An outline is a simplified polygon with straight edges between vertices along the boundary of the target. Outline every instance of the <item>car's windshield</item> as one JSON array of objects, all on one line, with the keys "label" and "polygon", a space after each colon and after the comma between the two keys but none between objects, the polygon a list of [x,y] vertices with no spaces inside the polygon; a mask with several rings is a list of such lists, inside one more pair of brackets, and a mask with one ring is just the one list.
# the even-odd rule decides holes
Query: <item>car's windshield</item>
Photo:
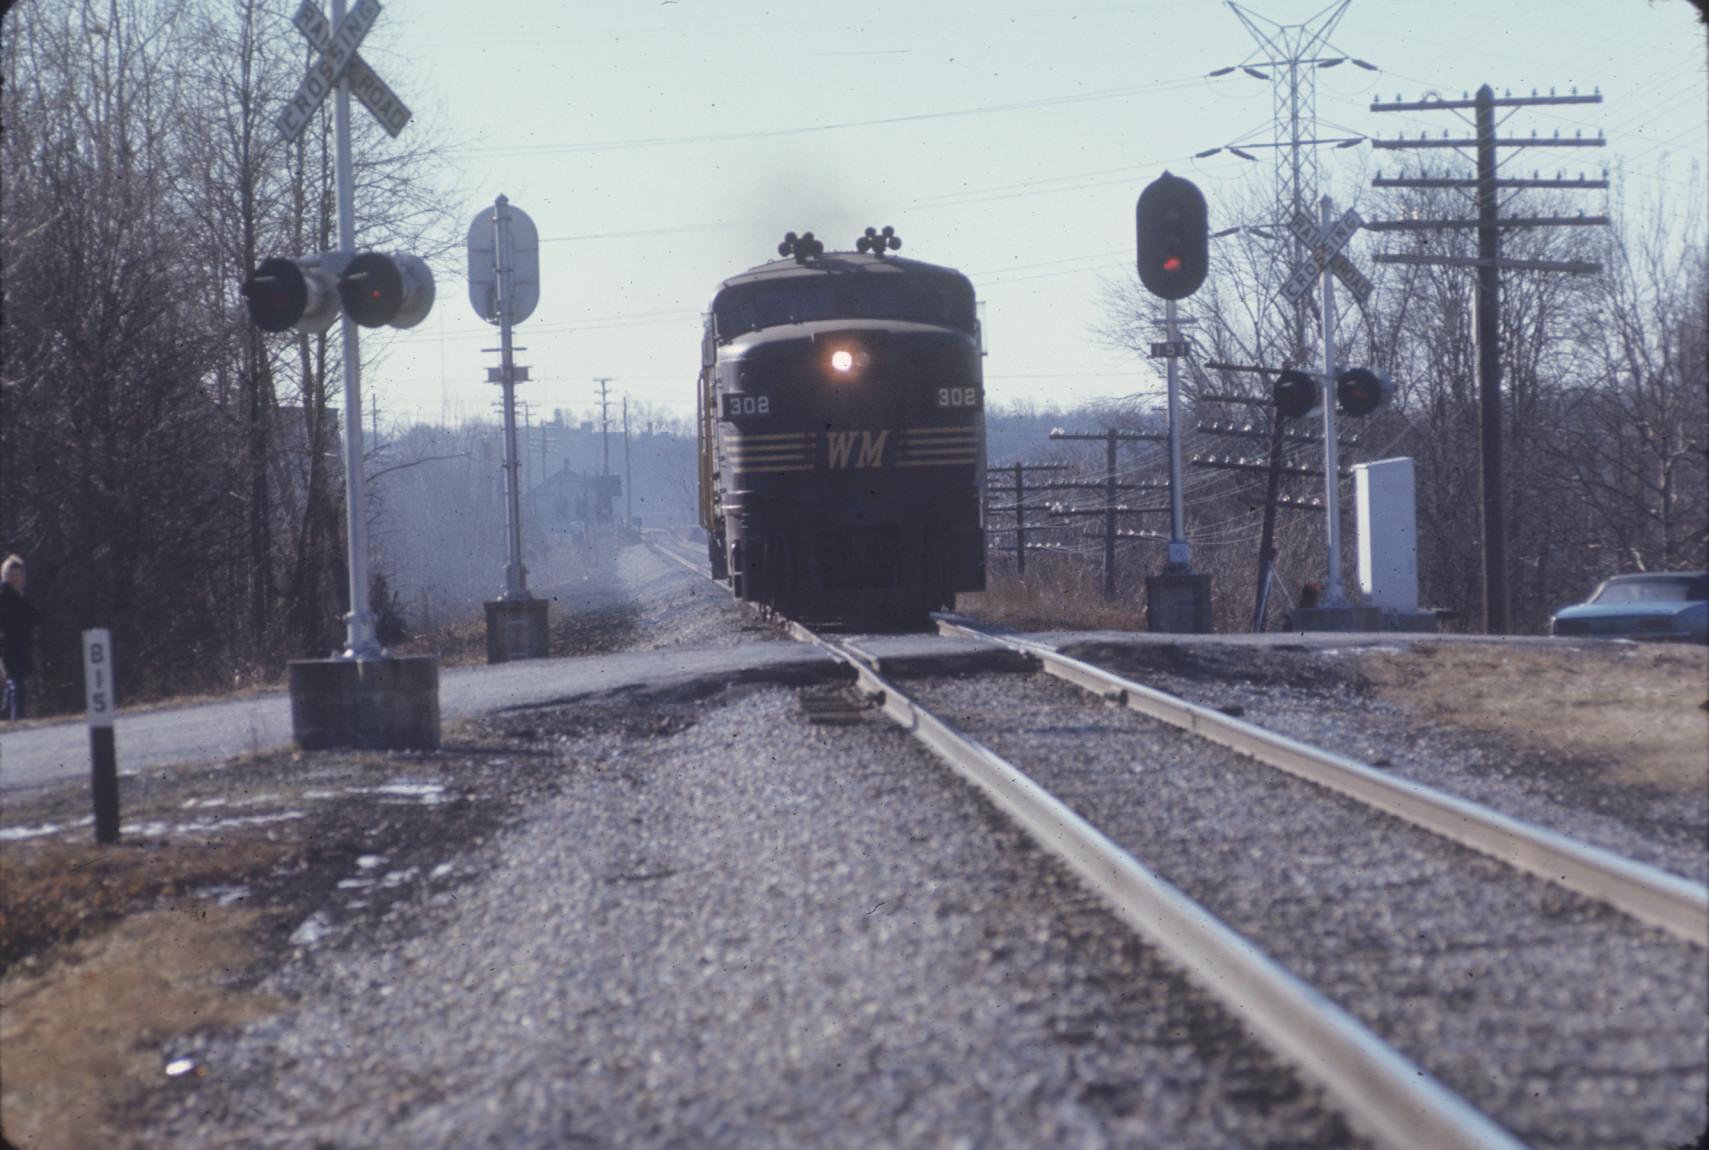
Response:
[{"label": "car's windshield", "polygon": [[1684,602],[1709,598],[1709,577],[1685,578],[1676,577],[1670,578],[1659,577],[1652,579],[1631,580],[1606,583],[1591,601],[1600,604],[1655,602]]}]

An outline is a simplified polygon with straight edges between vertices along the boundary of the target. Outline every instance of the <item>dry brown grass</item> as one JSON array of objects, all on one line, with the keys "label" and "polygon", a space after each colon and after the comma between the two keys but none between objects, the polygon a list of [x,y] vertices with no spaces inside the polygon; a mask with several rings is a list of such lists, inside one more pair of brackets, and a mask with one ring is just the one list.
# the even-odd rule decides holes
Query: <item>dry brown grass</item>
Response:
[{"label": "dry brown grass", "polygon": [[486,664],[486,625],[483,617],[444,625],[424,634],[413,636],[407,641],[389,648],[389,653],[396,656],[437,655],[441,667],[477,665]]},{"label": "dry brown grass", "polygon": [[40,974],[10,973],[0,983],[0,1046],[5,1052],[5,1075],[0,1090],[0,1124],[13,1144],[33,1150],[119,1150],[139,1145],[124,1112],[152,1091],[172,1089],[160,1057],[160,1044],[181,1033],[239,1025],[275,1012],[278,1002],[230,988],[231,981],[253,958],[250,939],[258,915],[254,911],[189,904],[138,914],[71,947],[62,960]]},{"label": "dry brown grass", "polygon": [[1682,793],[1701,792],[1709,783],[1709,650],[1699,647],[1609,645],[1605,648],[1463,644],[1418,644],[1404,651],[1369,652],[1360,657],[1361,668],[1387,699],[1436,721],[1492,733],[1535,751],[1610,764],[1608,781],[1647,784]]},{"label": "dry brown grass", "polygon": [[122,915],[153,905],[162,896],[178,895],[206,884],[236,882],[267,871],[296,848],[288,844],[263,840],[175,841],[168,845],[119,844],[111,846],[50,840],[0,844],[0,969],[11,967],[18,959],[80,937]]},{"label": "dry brown grass", "polygon": [[1136,603],[1104,602],[1098,589],[1090,585],[1085,571],[1072,573],[1047,570],[1022,579],[1009,572],[992,572],[985,592],[957,595],[955,610],[1020,630],[1089,629],[1136,631],[1145,629],[1144,615]]}]

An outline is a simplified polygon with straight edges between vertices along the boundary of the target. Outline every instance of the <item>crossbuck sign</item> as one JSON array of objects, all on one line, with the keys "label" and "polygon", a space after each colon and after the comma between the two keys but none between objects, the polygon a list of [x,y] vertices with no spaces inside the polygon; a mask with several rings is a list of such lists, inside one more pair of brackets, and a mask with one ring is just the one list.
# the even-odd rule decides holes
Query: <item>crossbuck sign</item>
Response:
[{"label": "crossbuck sign", "polygon": [[378,0],[359,0],[335,29],[326,18],[317,0],[304,0],[293,18],[293,24],[320,54],[278,117],[278,127],[288,140],[298,138],[324,100],[342,79],[349,79],[352,92],[392,137],[397,137],[412,117],[412,113],[358,54],[356,49],[376,22],[382,7]]},{"label": "crossbuck sign", "polygon": [[1292,303],[1309,291],[1326,266],[1352,293],[1363,304],[1373,289],[1371,282],[1340,251],[1364,221],[1355,210],[1349,209],[1326,234],[1320,234],[1319,224],[1303,211],[1297,211],[1291,221],[1291,231],[1308,250],[1311,262],[1297,266],[1283,286],[1282,291]]}]

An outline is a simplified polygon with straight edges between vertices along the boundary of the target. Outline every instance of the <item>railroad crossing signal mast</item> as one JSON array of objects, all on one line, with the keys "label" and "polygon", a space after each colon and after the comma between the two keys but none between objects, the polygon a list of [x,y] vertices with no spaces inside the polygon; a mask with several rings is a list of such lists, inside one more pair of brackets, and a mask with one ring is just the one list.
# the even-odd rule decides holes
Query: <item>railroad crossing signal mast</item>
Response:
[{"label": "railroad crossing signal mast", "polygon": [[1341,482],[1335,424],[1336,404],[1317,403],[1317,389],[1334,381],[1343,413],[1364,416],[1385,403],[1393,391],[1385,378],[1363,367],[1336,374],[1334,283],[1340,278],[1362,304],[1372,291],[1372,285],[1340,251],[1364,221],[1352,208],[1335,220],[1331,199],[1325,195],[1319,203],[1319,219],[1315,222],[1304,212],[1296,213],[1289,224],[1309,257],[1295,267],[1281,292],[1297,304],[1317,281],[1321,281],[1322,369],[1308,396],[1300,381],[1311,378],[1297,370],[1277,379],[1275,396],[1279,413],[1286,415],[1288,407],[1321,408],[1323,423],[1326,528],[1327,532],[1327,582],[1321,607],[1330,611],[1348,606],[1341,574],[1339,488]]},{"label": "railroad crossing signal mast", "polygon": [[1167,358],[1167,390],[1171,528],[1164,574],[1147,579],[1148,627],[1155,631],[1204,632],[1211,630],[1209,577],[1192,573],[1189,545],[1184,535],[1184,500],[1181,469],[1181,437],[1177,361],[1187,350],[1180,337],[1177,302],[1199,290],[1208,274],[1208,224],[1206,203],[1197,186],[1166,171],[1143,190],[1136,203],[1137,269],[1143,286],[1166,302],[1166,341],[1152,348],[1153,354]]},{"label": "railroad crossing signal mast", "polygon": [[353,745],[383,748],[434,748],[439,742],[437,661],[431,656],[389,659],[380,646],[368,600],[368,558],[364,495],[359,326],[411,328],[427,316],[434,302],[434,280],[425,262],[407,253],[356,253],[353,169],[350,138],[350,97],[353,91],[393,138],[409,123],[410,112],[357,54],[357,48],[380,16],[380,0],[360,0],[347,13],[345,0],[333,0],[330,22],[316,0],[302,0],[292,23],[319,53],[276,121],[284,137],[294,141],[314,118],[328,95],[333,94],[338,250],[311,256],[266,259],[241,285],[252,320],[264,331],[318,334],[342,316],[346,500],[349,561],[349,603],[346,649],[340,659],[295,661],[290,666],[294,737],[304,749]]},{"label": "railroad crossing signal mast", "polygon": [[1476,219],[1382,221],[1368,225],[1375,231],[1478,230],[1477,257],[1385,252],[1374,257],[1381,263],[1477,268],[1476,316],[1478,364],[1484,576],[1484,630],[1493,635],[1509,631],[1501,417],[1501,370],[1499,349],[1500,273],[1502,269],[1597,273],[1601,264],[1584,261],[1514,260],[1500,257],[1500,228],[1607,225],[1608,217],[1499,217],[1498,194],[1502,189],[1607,189],[1607,178],[1498,178],[1497,147],[1603,147],[1604,138],[1496,137],[1495,108],[1601,103],[1600,93],[1517,97],[1497,97],[1487,83],[1474,96],[1456,100],[1430,99],[1371,104],[1371,111],[1474,111],[1474,138],[1372,140],[1377,149],[1475,149],[1476,177],[1455,176],[1375,177],[1374,187],[1463,189],[1475,193]]},{"label": "railroad crossing signal mast", "polygon": [[478,317],[500,328],[500,348],[501,366],[487,369],[487,379],[502,386],[504,472],[506,477],[507,555],[504,592],[499,599],[484,602],[488,663],[549,655],[549,603],[532,597],[527,586],[522,544],[521,505],[521,463],[517,440],[515,384],[529,380],[529,367],[515,364],[513,340],[513,326],[527,319],[538,304],[540,284],[537,229],[529,216],[500,193],[491,208],[482,210],[472,219],[467,238],[470,302]]}]

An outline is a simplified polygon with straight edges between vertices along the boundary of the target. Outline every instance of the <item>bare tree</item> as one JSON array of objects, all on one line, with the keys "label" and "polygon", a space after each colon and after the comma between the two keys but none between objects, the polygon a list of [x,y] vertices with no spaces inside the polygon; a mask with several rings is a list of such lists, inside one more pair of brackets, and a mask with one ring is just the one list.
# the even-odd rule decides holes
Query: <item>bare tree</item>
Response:
[{"label": "bare tree", "polygon": [[[1709,293],[1700,188],[1694,182],[1683,213],[1672,217],[1660,199],[1646,212],[1627,217],[1626,228],[1610,232],[1600,254],[1605,266],[1574,334],[1583,370],[1568,393],[1559,434],[1549,446],[1562,480],[1571,483],[1583,505],[1586,536],[1568,576],[1580,586],[1615,569],[1656,570],[1703,567],[1709,518],[1706,496],[1705,451],[1709,435]],[[1682,236],[1672,220],[1688,221]]]}]

